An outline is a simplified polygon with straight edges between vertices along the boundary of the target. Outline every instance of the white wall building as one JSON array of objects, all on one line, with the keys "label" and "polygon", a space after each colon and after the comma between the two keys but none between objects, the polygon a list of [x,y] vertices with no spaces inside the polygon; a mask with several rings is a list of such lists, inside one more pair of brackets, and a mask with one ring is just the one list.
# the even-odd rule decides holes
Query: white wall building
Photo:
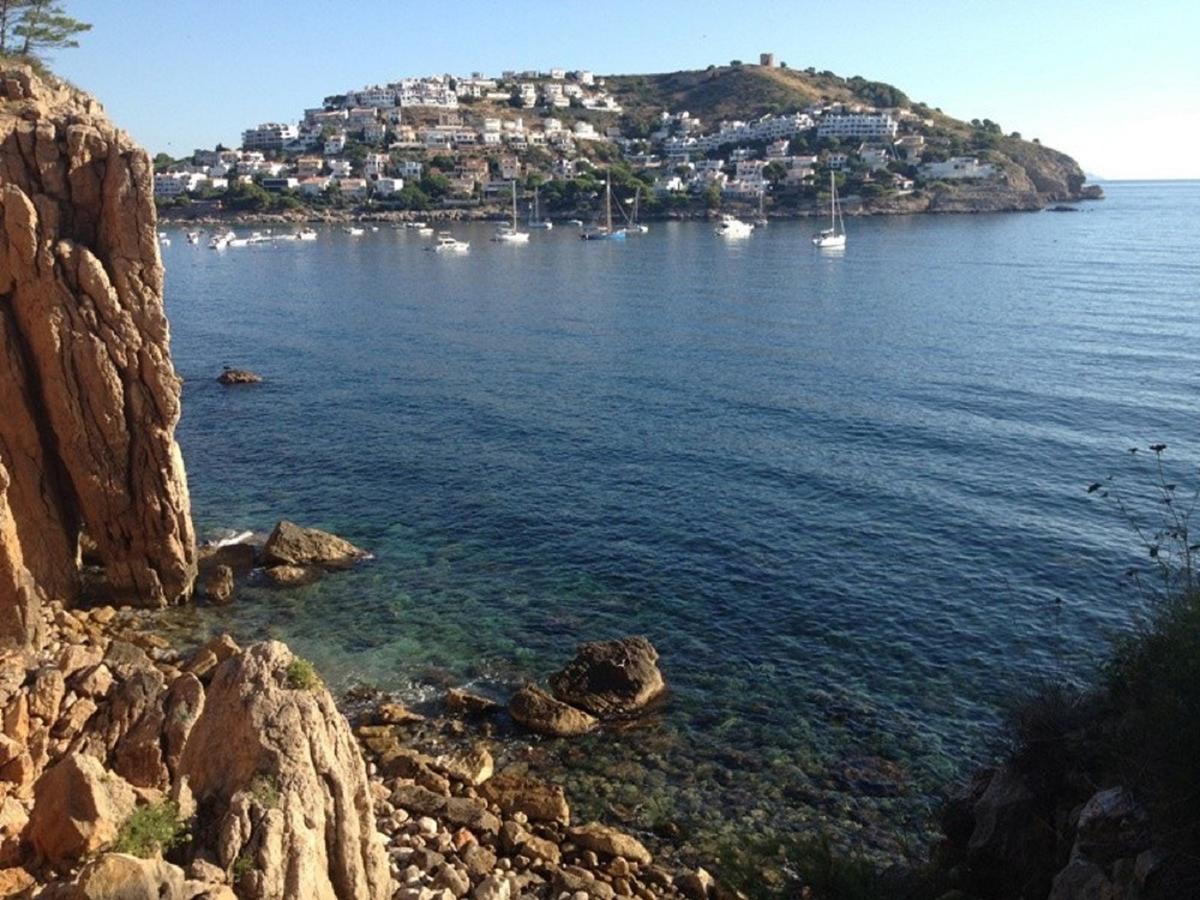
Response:
[{"label": "white wall building", "polygon": [[299,134],[298,127],[292,124],[276,123],[263,123],[254,128],[245,130],[243,134],[242,147],[247,150],[282,150],[284,145],[298,138]]},{"label": "white wall building", "polygon": [[884,139],[892,139],[897,133],[898,123],[891,115],[884,113],[856,113],[825,116],[818,126],[818,138]]},{"label": "white wall building", "polygon": [[954,157],[942,162],[925,163],[919,169],[921,176],[926,179],[935,180],[976,179],[991,177],[995,171],[995,167],[991,164],[979,162],[975,157]]}]

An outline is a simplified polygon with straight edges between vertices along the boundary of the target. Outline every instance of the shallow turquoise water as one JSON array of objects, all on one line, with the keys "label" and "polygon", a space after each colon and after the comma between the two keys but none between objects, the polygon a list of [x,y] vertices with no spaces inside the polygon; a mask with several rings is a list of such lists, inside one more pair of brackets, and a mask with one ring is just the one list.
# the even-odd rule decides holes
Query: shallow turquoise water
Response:
[{"label": "shallow turquoise water", "polygon": [[[565,227],[518,246],[489,244],[490,226],[458,226],[473,248],[461,259],[426,253],[418,236],[388,228],[356,238],[330,229],[315,243],[211,251],[176,238],[164,252],[176,364],[186,380],[181,436],[201,530],[268,528],[281,516],[334,530],[375,553],[373,562],[300,591],[251,591],[229,610],[203,613],[203,627],[283,636],[340,685],[361,680],[423,698],[445,682],[471,681],[501,697],[517,680],[557,669],[580,640],[643,632],[658,645],[673,692],[659,717],[641,731],[546,747],[587,808],[632,807],[636,823],[675,819],[700,839],[736,823],[792,828],[821,818],[846,838],[876,845],[878,828],[919,824],[933,786],[987,752],[1005,698],[1036,681],[1084,672],[1139,604],[1119,578],[1134,547],[1125,525],[1082,486],[1126,466],[1125,447],[1164,439],[1180,461],[1197,456],[1196,390],[1200,380],[1200,185],[1122,185],[1078,213],[854,220],[844,256],[820,255],[807,243],[810,223],[778,223],[742,242],[722,242],[702,223],[661,224],[623,244],[581,242]],[[212,381],[223,364],[250,366],[267,377],[264,385],[228,391]],[[889,775],[855,779],[845,763]]]}]

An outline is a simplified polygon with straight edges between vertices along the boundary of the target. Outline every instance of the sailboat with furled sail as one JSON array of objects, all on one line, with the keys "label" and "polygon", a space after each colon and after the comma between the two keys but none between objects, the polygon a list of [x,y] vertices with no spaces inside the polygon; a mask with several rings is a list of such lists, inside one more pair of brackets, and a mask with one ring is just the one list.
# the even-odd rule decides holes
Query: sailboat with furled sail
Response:
[{"label": "sailboat with furled sail", "polygon": [[531,229],[550,230],[553,228],[553,222],[542,218],[540,212],[540,198],[539,187],[535,185],[534,192],[534,197],[530,219],[527,226]]},{"label": "sailboat with furled sail", "polygon": [[846,235],[840,207],[837,197],[835,175],[831,170],[830,177],[831,192],[830,209],[831,219],[830,228],[821,231],[812,237],[812,241],[815,246],[823,249],[844,248],[846,244]]},{"label": "sailboat with furled sail", "polygon": [[584,228],[580,235],[581,239],[590,241],[601,240],[623,240],[627,237],[624,229],[614,229],[612,221],[611,174],[606,173],[605,206],[605,225],[601,226],[594,225]]},{"label": "sailboat with furled sail", "polygon": [[515,179],[511,182],[512,198],[511,223],[500,227],[492,238],[494,242],[513,243],[528,243],[530,236],[528,232],[519,231],[517,225],[517,207],[516,184]]}]

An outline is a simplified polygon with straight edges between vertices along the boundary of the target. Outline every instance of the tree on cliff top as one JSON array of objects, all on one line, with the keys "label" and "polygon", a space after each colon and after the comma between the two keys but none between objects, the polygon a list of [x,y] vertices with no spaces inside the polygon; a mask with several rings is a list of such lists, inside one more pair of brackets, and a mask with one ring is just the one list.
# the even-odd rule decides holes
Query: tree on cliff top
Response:
[{"label": "tree on cliff top", "polygon": [[73,48],[79,46],[75,36],[91,30],[92,25],[68,16],[62,4],[48,0],[0,0],[0,54],[16,54],[24,56],[38,56],[40,51],[61,48]]}]

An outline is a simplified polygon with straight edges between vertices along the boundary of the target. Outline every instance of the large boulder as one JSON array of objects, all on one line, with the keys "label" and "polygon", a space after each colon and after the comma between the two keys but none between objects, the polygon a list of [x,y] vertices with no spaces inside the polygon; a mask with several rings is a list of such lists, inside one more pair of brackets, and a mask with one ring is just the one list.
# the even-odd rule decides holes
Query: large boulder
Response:
[{"label": "large boulder", "polygon": [[526,683],[516,693],[509,703],[509,712],[514,720],[533,731],[547,735],[565,737],[583,734],[595,728],[598,723],[596,718],[581,710],[555,699],[532,683]]},{"label": "large boulder", "polygon": [[169,775],[163,753],[162,735],[166,721],[164,709],[165,676],[150,663],[143,668],[135,669],[113,689],[108,701],[87,727],[74,748],[108,762],[112,769],[131,783],[140,787],[162,789],[168,785]]},{"label": "large boulder", "polygon": [[330,569],[346,568],[367,555],[364,551],[338,536],[316,529],[302,527],[283,519],[277,524],[267,540],[262,553],[264,564],[269,567],[288,566],[300,568],[315,566]]},{"label": "large boulder", "polygon": [[1151,846],[1146,813],[1131,792],[1122,787],[1114,787],[1096,793],[1089,799],[1080,812],[1076,827],[1076,839],[1073,851],[1073,856],[1083,856],[1104,866],[1121,857],[1132,857]]},{"label": "large boulder", "polygon": [[47,893],[52,900],[186,900],[191,895],[185,892],[184,873],[180,868],[157,858],[145,859],[121,853],[106,853],[87,864],[70,884],[52,887]]},{"label": "large boulder", "polygon": [[137,800],[134,788],[121,777],[109,771],[94,757],[80,754],[70,754],[44,773],[34,785],[34,804],[28,827],[29,839],[38,855],[56,865],[76,860],[95,852],[113,840],[122,824],[134,809]]},{"label": "large boulder", "polygon": [[1044,894],[1056,869],[1058,836],[1052,810],[1020,769],[1011,764],[996,768],[973,807],[974,824],[966,849],[967,860],[979,883],[994,885],[998,888],[1023,891],[1036,884],[1037,890]]},{"label": "large boulder", "polygon": [[665,690],[665,682],[657,664],[658,652],[645,637],[628,637],[616,640],[583,643],[577,649],[577,656],[562,671],[550,677],[549,682],[554,696],[564,702],[583,709],[601,718],[620,717],[638,712]]},{"label": "large boulder", "polygon": [[254,645],[220,663],[206,692],[203,710],[189,733],[176,771],[188,780],[199,807],[197,844],[227,868],[244,872],[238,883],[238,896],[259,900],[378,900],[391,896],[387,855],[375,829],[372,796],[360,750],[327,688],[312,679],[284,644],[269,642]]}]

